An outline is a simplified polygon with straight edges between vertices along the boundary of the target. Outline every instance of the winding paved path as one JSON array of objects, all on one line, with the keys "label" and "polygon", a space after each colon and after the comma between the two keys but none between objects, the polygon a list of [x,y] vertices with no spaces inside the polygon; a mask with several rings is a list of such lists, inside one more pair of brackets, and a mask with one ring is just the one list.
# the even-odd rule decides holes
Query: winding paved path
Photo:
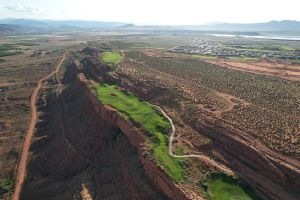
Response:
[{"label": "winding paved path", "polygon": [[37,116],[36,106],[36,102],[38,95],[38,93],[42,85],[42,82],[48,79],[59,71],[60,68],[65,59],[66,55],[67,54],[64,54],[62,59],[61,60],[57,65],[54,71],[49,74],[36,82],[36,87],[33,92],[31,98],[30,102],[31,112],[31,118],[30,122],[23,145],[21,156],[18,168],[16,185],[12,200],[19,200],[21,191],[26,174],[27,161],[29,152],[29,149],[34,130],[36,124]]},{"label": "winding paved path", "polygon": [[162,108],[156,105],[153,105],[160,110],[163,115],[167,118],[171,125],[171,131],[169,141],[168,152],[170,156],[178,158],[193,158],[191,157],[197,158],[215,167],[228,174],[234,175],[232,174],[234,174],[230,169],[223,165],[215,161],[204,155],[191,154],[183,155],[177,155],[173,153],[173,143],[174,137],[176,130],[172,120],[165,112]]}]

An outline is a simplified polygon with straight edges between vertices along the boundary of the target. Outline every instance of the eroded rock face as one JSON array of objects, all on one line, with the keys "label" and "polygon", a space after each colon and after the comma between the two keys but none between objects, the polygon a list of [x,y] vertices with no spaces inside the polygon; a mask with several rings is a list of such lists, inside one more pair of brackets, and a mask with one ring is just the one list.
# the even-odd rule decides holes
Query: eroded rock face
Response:
[{"label": "eroded rock face", "polygon": [[83,185],[88,186],[88,190],[93,199],[147,199],[151,200],[156,199],[187,199],[184,195],[169,179],[166,174],[151,161],[145,159],[140,148],[143,141],[143,136],[129,123],[118,115],[116,111],[101,104],[98,100],[82,81],[77,78],[77,73],[69,73],[70,77],[64,79],[65,88],[60,96],[48,95],[45,106],[39,107],[42,113],[31,149],[32,155],[28,167],[28,171],[22,193],[22,199],[82,199],[82,189]]},{"label": "eroded rock face", "polygon": [[[202,133],[205,134],[214,140],[220,153],[228,160],[228,163],[235,172],[250,183],[254,187],[269,199],[284,200],[286,199],[295,200],[299,199],[298,189],[300,186],[300,176],[296,163],[293,167],[293,162],[298,163],[292,159],[291,161],[290,161],[276,153],[271,151],[267,147],[260,143],[254,144],[254,138],[251,142],[251,137],[242,139],[243,134],[239,130],[232,127],[229,127],[224,124],[217,122],[213,125],[209,123],[206,123],[203,121],[194,122],[194,127]],[[203,115],[201,119],[206,119]]]}]

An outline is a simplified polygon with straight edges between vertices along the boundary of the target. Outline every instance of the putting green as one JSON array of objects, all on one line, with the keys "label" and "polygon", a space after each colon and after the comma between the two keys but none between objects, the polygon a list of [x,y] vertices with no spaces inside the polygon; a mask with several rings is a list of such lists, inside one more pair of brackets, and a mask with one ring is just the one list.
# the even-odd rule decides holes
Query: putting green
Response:
[{"label": "putting green", "polygon": [[260,200],[261,198],[256,195],[253,190],[245,186],[240,185],[237,179],[234,178],[230,176],[228,176],[224,174],[213,174],[212,176],[208,178],[207,183],[207,192],[209,200]]},{"label": "putting green", "polygon": [[117,52],[104,52],[101,56],[101,60],[106,64],[111,67],[113,67],[120,63],[122,60],[122,56]]}]

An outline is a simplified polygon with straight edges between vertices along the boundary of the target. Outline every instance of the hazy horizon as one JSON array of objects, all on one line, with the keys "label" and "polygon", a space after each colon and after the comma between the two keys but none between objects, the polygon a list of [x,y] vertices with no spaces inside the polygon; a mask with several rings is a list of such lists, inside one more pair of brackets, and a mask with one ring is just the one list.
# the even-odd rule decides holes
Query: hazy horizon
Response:
[{"label": "hazy horizon", "polygon": [[291,19],[279,20],[274,20],[259,22],[244,22],[246,23],[238,22],[227,22],[223,21],[217,22],[211,22],[200,24],[173,24],[138,24],[130,22],[116,21],[98,20],[80,19],[56,19],[38,18],[18,18],[10,17],[8,18],[0,18],[0,20],[24,20],[43,21],[73,21],[92,22],[102,22],[115,23],[119,23],[130,24],[138,26],[196,26],[209,25],[228,24],[249,24],[264,23],[268,23],[274,21],[278,22],[287,21],[291,21],[300,22],[300,21]]},{"label": "hazy horizon", "polygon": [[212,0],[208,2],[202,2],[195,0],[188,0],[184,1],[174,0],[166,0],[161,2],[158,0],[149,1],[139,0],[130,0],[126,1],[116,0],[109,1],[89,0],[84,1],[76,0],[55,0],[44,2],[36,0],[0,0],[0,19],[11,18],[37,19],[60,20],[77,20],[102,21],[132,23],[138,25],[198,25],[214,23],[261,23],[270,21],[293,20],[300,21],[300,14],[298,10],[300,3],[295,0],[278,1],[273,3],[256,0],[243,2],[236,0],[220,1],[222,0]]}]

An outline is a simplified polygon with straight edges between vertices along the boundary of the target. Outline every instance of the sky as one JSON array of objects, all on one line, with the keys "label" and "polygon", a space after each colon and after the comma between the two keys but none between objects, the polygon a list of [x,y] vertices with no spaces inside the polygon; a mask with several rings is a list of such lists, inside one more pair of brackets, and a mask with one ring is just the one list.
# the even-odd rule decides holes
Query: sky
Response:
[{"label": "sky", "polygon": [[73,19],[103,21],[116,21],[120,22],[133,23],[137,25],[197,25],[220,22],[241,23],[246,23],[265,22],[273,20],[296,20],[300,21],[300,0],[46,0],[0,0],[0,18],[19,18],[42,19],[69,20]]}]

